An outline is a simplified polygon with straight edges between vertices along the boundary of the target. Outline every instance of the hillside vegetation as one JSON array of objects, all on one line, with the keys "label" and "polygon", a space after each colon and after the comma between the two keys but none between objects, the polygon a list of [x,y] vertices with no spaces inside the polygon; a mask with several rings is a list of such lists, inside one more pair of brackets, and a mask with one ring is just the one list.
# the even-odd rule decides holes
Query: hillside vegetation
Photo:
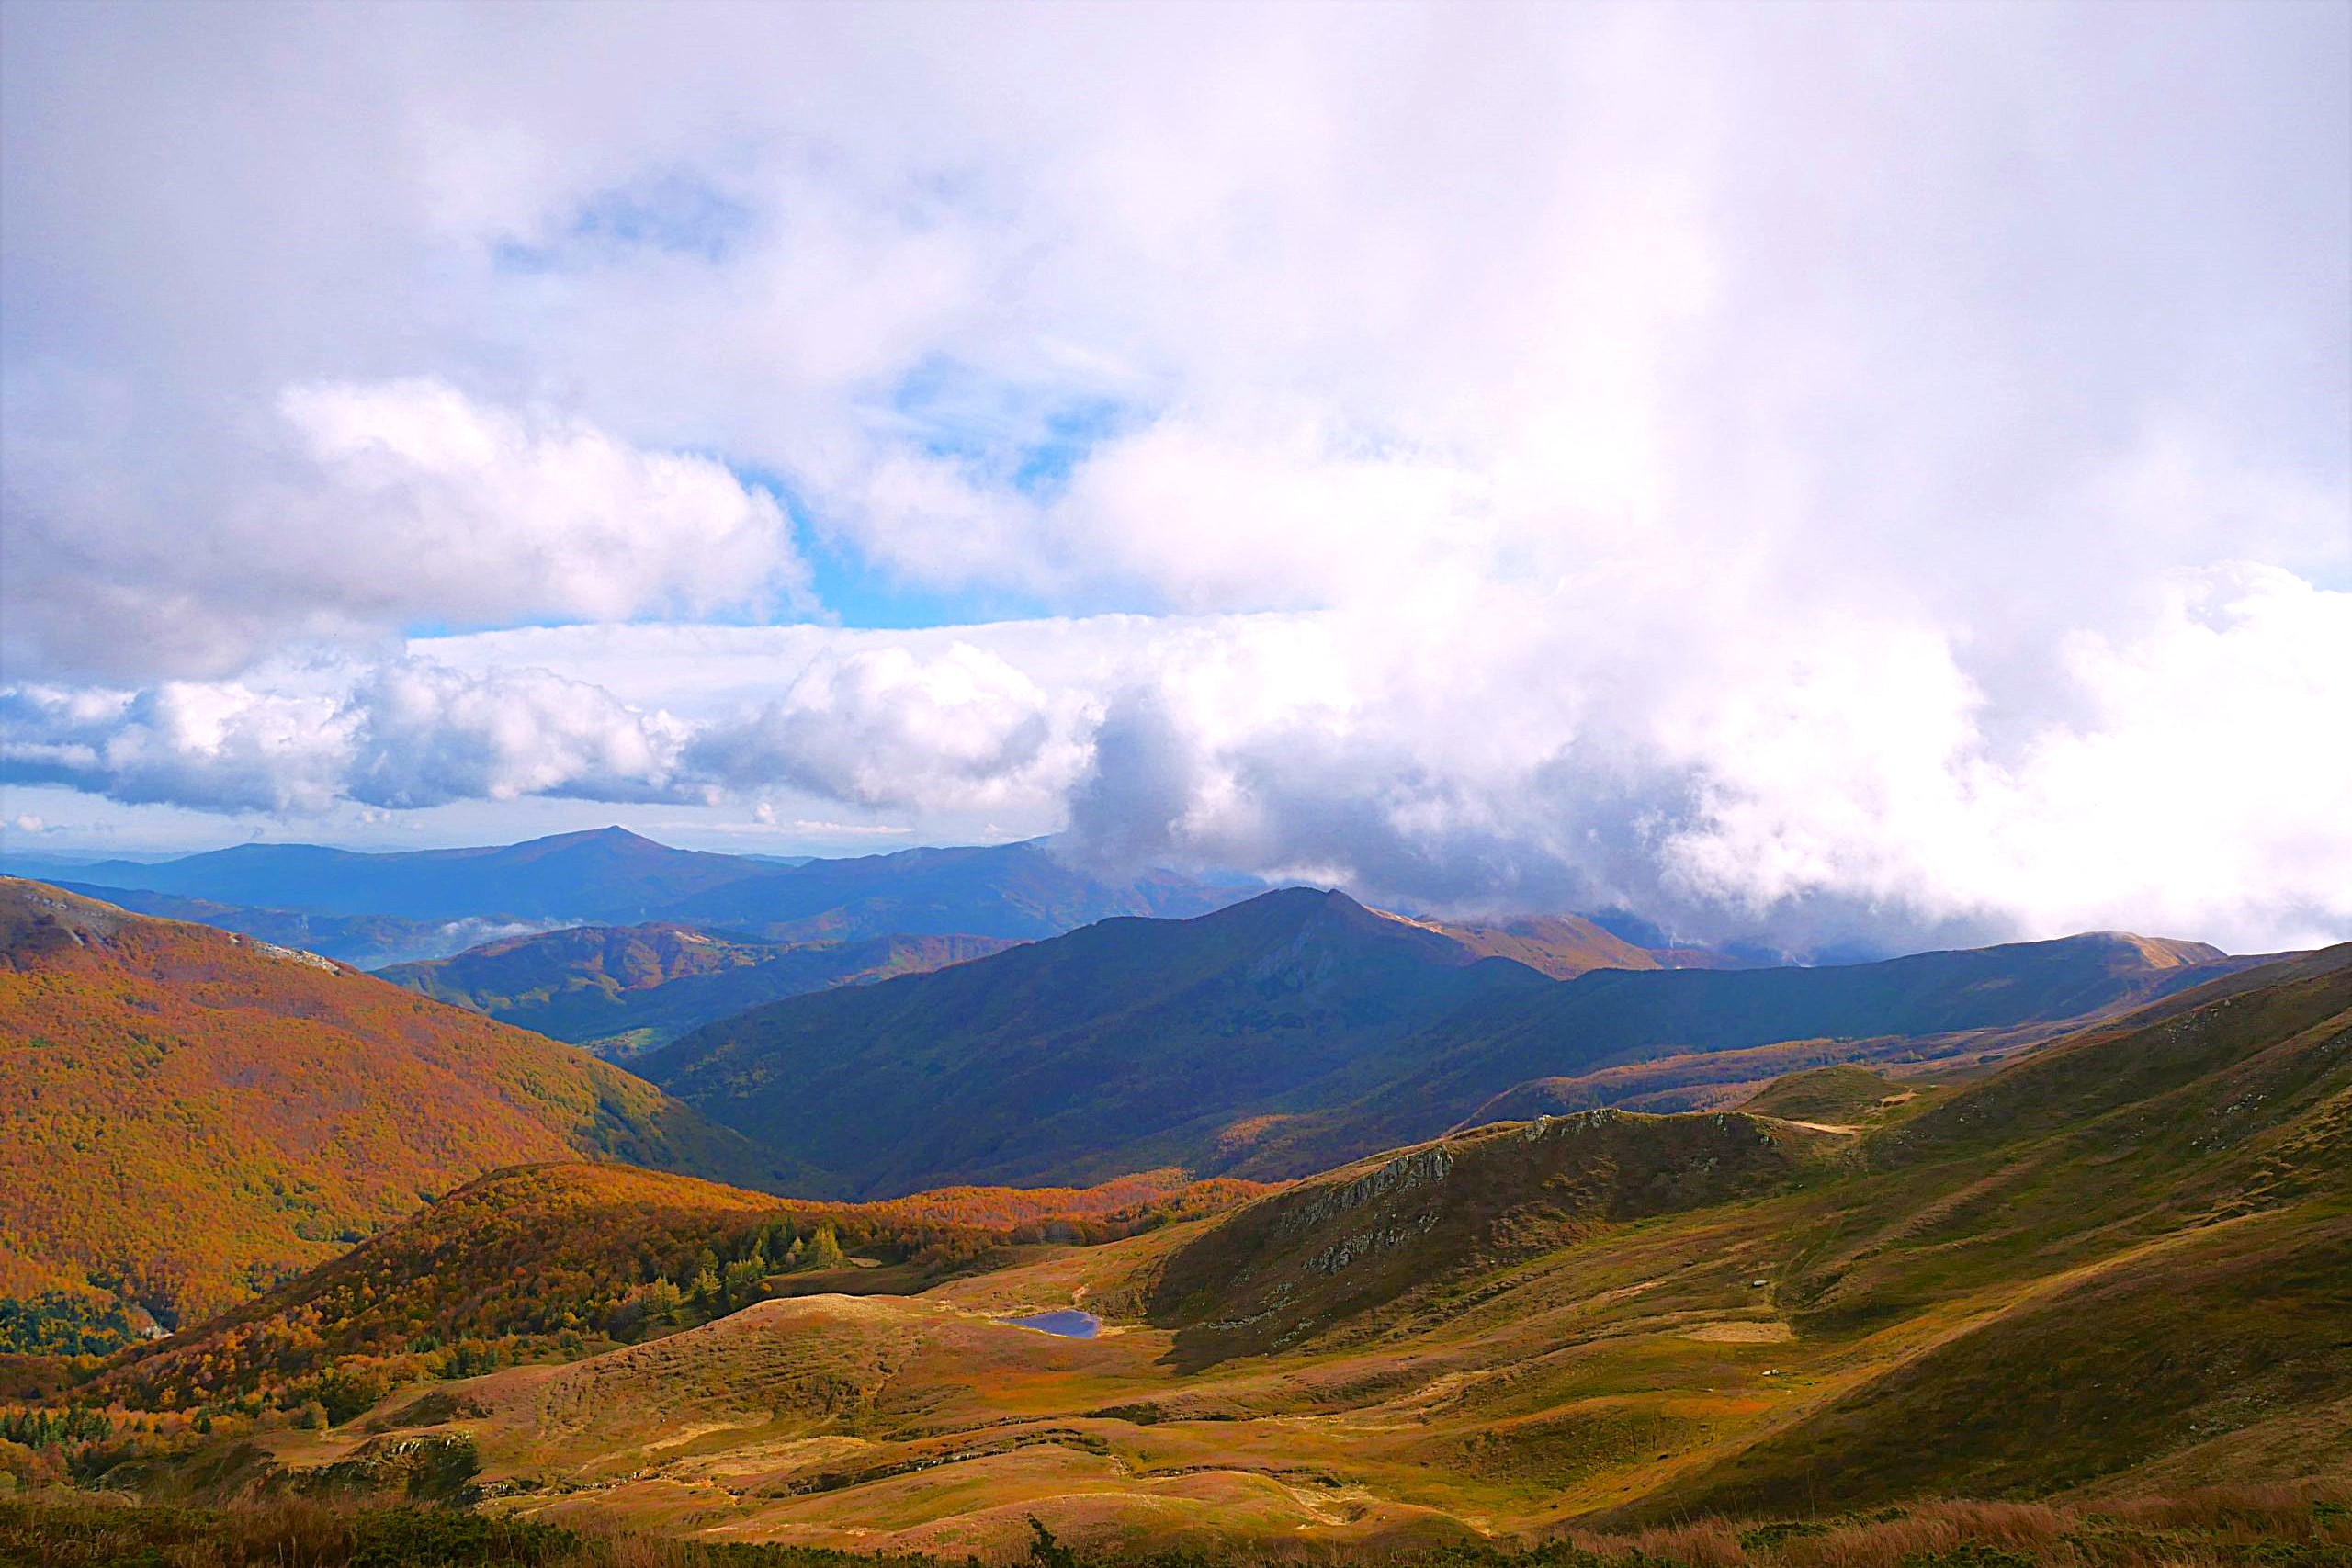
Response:
[{"label": "hillside vegetation", "polygon": [[665,923],[628,927],[578,927],[494,941],[448,959],[386,967],[380,977],[427,996],[621,1059],[668,1042],[706,1023],[781,998],[931,970],[1001,951],[1012,943],[1005,939],[963,936],[888,936],[839,942],[787,943]]},{"label": "hillside vegetation", "polygon": [[[45,1316],[71,1321],[81,1301],[104,1316],[117,1298],[169,1325],[209,1314],[334,1255],[487,1169],[522,1160],[601,1156],[771,1184],[791,1172],[637,1078],[570,1047],[412,994],[322,958],[197,926],[145,919],[38,884],[0,879],[0,1298],[47,1302]],[[13,1314],[24,1348],[44,1348],[28,1306]]]},{"label": "hillside vegetation", "polygon": [[827,1291],[910,1291],[1021,1245],[1104,1241],[1226,1209],[1265,1190],[1246,1182],[1189,1182],[1181,1172],[1154,1172],[1087,1189],[949,1189],[870,1205],[798,1201],[621,1165],[571,1163],[517,1168],[487,1175],[345,1256],[205,1325],[120,1359],[95,1387],[143,1406],[194,1407],[263,1394],[297,1405],[324,1379],[332,1412],[348,1401],[350,1387],[382,1389],[429,1373],[448,1375],[632,1341],[706,1321],[766,1297]]},{"label": "hillside vegetation", "polygon": [[[1435,1547],[1339,1554],[1338,1562],[1374,1561],[1388,1568],[2335,1568],[2352,1552],[2352,1483],[2198,1490],[2099,1507],[1941,1500],[1831,1520],[1690,1518],[1669,1529],[1617,1533],[1581,1530],[1532,1546],[1452,1541]],[[238,1507],[127,1507],[62,1497],[28,1504],[0,1500],[0,1564],[26,1568],[118,1568],[128,1562],[201,1563],[210,1568],[380,1568],[389,1563],[461,1563],[481,1568],[865,1568],[874,1556],[830,1549],[688,1539],[608,1527],[573,1529],[494,1513],[463,1513],[408,1504],[356,1507],[293,1497]],[[1041,1524],[1032,1530],[1024,1559],[1039,1568],[1207,1568],[1264,1561],[1260,1551],[1175,1551],[1148,1539],[1077,1551]],[[899,1568],[968,1568],[970,1558],[894,1554]]]},{"label": "hillside vegetation", "polygon": [[[1872,1099],[1851,1074],[1798,1076],[1762,1099],[1795,1110],[1850,1109],[1849,1123],[1742,1113],[1597,1113],[1484,1128],[1390,1153],[1195,1217],[1087,1234],[1088,1246],[997,1244],[966,1254],[955,1224],[861,1244],[870,1268],[787,1266],[731,1311],[729,1249],[808,1212],[600,1167],[506,1174],[249,1310],[105,1369],[88,1393],[165,1408],[167,1430],[133,1443],[79,1439],[79,1473],[158,1496],[232,1497],[436,1485],[454,1473],[481,1509],[570,1529],[650,1529],[699,1540],[1010,1556],[1030,1543],[1033,1514],[1067,1543],[1416,1552],[1460,1540],[1640,1541],[1650,1561],[1835,1562],[1801,1543],[1875,1529],[1873,1568],[1919,1568],[1962,1540],[1953,1521],[2003,1519],[2007,1544],[1949,1568],[2176,1561],[2114,1531],[2204,1487],[2267,1485],[2265,1508],[2324,1502],[2352,1456],[2352,946],[2233,975],[2031,1051],[1977,1081]],[[719,1301],[617,1345],[592,1321],[640,1258],[712,1280]],[[459,1378],[444,1337],[504,1325],[536,1360]],[[1102,1334],[1069,1339],[1018,1325],[1023,1314],[1077,1305],[1099,1314]],[[234,1386],[337,1403],[308,1426]],[[1957,1494],[2007,1499],[1975,1514],[1931,1500]],[[958,1259],[942,1272],[918,1266],[917,1242]]]},{"label": "hillside vegetation", "polygon": [[[1824,969],[1593,971],[1558,981],[1438,926],[1379,914],[1337,893],[1285,888],[1190,921],[1114,920],[928,975],[777,1002],[702,1027],[634,1065],[715,1120],[811,1163],[843,1194],[880,1196],[944,1182],[1087,1179],[1168,1164],[1262,1179],[1295,1178],[1503,1113],[1545,1113],[1712,1079],[1708,1056],[1807,1041],[1811,1054],[1773,1066],[1736,1065],[1735,1102],[1761,1077],[1827,1061],[2002,1051],[2245,966],[2208,948],[2108,934]],[[1676,1063],[1639,1090],[1593,1077],[1660,1057]],[[1584,1076],[1583,1092],[1557,1091],[1566,1076]]]}]

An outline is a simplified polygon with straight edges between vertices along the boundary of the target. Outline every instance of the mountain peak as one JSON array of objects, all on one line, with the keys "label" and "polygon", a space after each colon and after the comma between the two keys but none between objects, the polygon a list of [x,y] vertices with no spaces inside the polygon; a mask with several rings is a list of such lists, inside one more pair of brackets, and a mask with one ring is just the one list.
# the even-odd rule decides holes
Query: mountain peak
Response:
[{"label": "mountain peak", "polygon": [[512,852],[542,852],[569,847],[601,847],[666,850],[672,848],[617,825],[610,825],[604,828],[548,836],[517,843],[512,847]]}]

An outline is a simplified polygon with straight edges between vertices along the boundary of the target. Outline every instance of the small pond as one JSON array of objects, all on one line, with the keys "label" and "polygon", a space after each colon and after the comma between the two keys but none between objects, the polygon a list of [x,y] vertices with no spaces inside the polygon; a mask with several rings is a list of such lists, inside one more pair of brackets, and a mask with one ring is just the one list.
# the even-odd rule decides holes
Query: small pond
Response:
[{"label": "small pond", "polygon": [[1068,1337],[1089,1338],[1095,1337],[1101,1327],[1101,1320],[1092,1314],[1074,1309],[1061,1309],[1016,1317],[1006,1320],[1014,1325]]}]

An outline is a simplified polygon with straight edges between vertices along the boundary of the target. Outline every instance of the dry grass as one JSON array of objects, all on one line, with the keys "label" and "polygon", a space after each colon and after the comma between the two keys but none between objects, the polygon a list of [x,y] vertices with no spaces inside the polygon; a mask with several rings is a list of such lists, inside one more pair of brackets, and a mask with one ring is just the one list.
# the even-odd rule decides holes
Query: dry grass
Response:
[{"label": "dry grass", "polygon": [[1860,1518],[1765,1522],[1740,1527],[1718,1518],[1623,1534],[1571,1531],[1562,1543],[1603,1562],[1672,1562],[1700,1568],[2352,1568],[2352,1477],[2344,1482],[2224,1488],[2135,1499],[2094,1507],[2069,1504],[1952,1500],[1925,1502]]},{"label": "dry grass", "polygon": [[[1785,1521],[1698,1519],[1627,1534],[1575,1533],[1521,1551],[1471,1544],[1423,1552],[1370,1555],[1288,1544],[1198,1554],[1131,1551],[1105,1557],[1048,1543],[1027,1553],[1032,1568],[1237,1568],[1274,1562],[1366,1568],[2352,1568],[2352,1481],[2289,1486],[2241,1487],[2138,1499],[2094,1509],[2065,1504],[1937,1500],[1860,1518]],[[170,1509],[60,1492],[31,1500],[0,1499],[0,1568],[90,1568],[131,1563],[167,1568],[380,1568],[407,1563],[498,1568],[944,1568],[921,1557],[871,1558],[821,1549],[711,1545],[594,1525],[571,1529],[492,1516],[421,1508],[352,1508],[298,1499],[230,1509]]]}]

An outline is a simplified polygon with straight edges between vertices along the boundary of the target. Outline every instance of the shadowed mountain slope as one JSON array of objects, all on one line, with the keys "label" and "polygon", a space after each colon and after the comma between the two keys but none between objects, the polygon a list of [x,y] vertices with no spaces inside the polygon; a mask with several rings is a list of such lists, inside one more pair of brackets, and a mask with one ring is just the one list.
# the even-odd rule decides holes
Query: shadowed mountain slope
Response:
[{"label": "shadowed mountain slope", "polygon": [[620,1059],[667,1042],[704,1023],[784,998],[939,968],[1003,950],[1008,940],[963,936],[889,937],[795,945],[664,923],[628,927],[578,927],[500,940],[435,962],[395,965],[379,972],[383,978],[420,993]]},{"label": "shadowed mountain slope", "polygon": [[1826,1037],[1906,1037],[2054,1022],[2133,1005],[2245,964],[2210,949],[2106,934],[1818,970],[1593,972],[1555,982],[1510,959],[1487,958],[1449,929],[1369,911],[1340,894],[1288,888],[1189,922],[1117,920],[929,976],[774,1004],[700,1029],[639,1063],[646,1075],[716,1119],[836,1175],[847,1191],[878,1195],[938,1182],[1098,1176],[1169,1163],[1272,1179],[1295,1176],[1441,1134],[1530,1079],[1646,1059]]},{"label": "shadowed mountain slope", "polygon": [[571,1047],[429,1000],[319,957],[198,926],[147,919],[38,884],[0,879],[0,1297],[96,1288],[139,1303],[167,1321],[211,1310],[322,1259],[485,1169],[520,1160],[599,1156],[767,1183],[788,1177],[732,1133],[714,1127],[651,1086]]},{"label": "shadowed mountain slope", "polygon": [[2230,957],[2209,946],[2103,931],[2046,942],[1916,954],[1871,964],[1824,967],[1649,973],[1598,971],[1526,996],[1488,999],[1449,1017],[1415,1041],[1414,1064],[1361,1100],[1279,1130],[1261,1151],[1235,1168],[1247,1175],[1294,1174],[1381,1146],[1432,1135],[1495,1104],[1549,1109],[1539,1096],[1498,1097],[1544,1079],[1577,1077],[1676,1054],[1747,1051],[1781,1043],[1921,1040],[2009,1030],[2031,1037],[2128,1010],[2263,963],[2262,957]]},{"label": "shadowed mountain slope", "polygon": [[1083,1179],[1169,1163],[1210,1163],[1216,1134],[1237,1118],[1363,1092],[1404,1041],[1473,998],[1543,988],[1554,983],[1512,962],[1478,959],[1445,933],[1370,911],[1341,895],[1294,888],[1186,922],[1116,919],[936,973],[781,1002],[708,1026],[641,1060],[640,1070],[734,1127],[837,1175],[850,1193],[876,1196],[949,1180]]}]

